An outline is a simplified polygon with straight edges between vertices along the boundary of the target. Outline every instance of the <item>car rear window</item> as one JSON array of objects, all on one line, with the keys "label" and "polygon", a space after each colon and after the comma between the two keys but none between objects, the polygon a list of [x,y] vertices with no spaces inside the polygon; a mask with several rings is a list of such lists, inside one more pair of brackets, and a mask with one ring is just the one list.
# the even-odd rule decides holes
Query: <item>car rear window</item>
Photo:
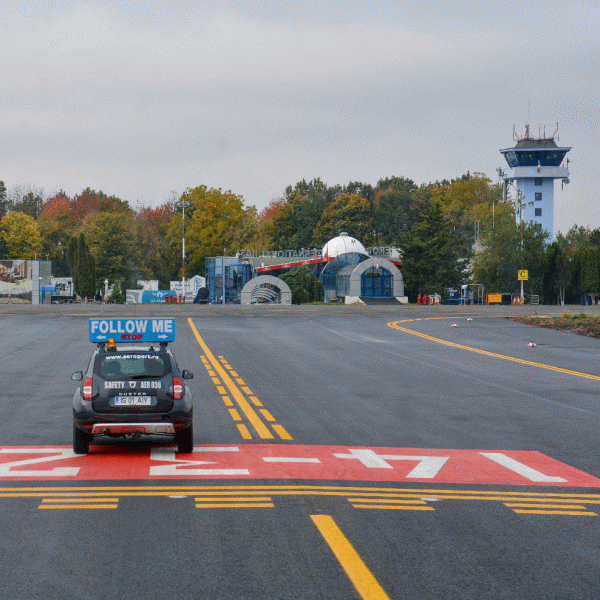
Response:
[{"label": "car rear window", "polygon": [[124,353],[122,354],[104,354],[97,357],[94,369],[94,373],[107,380],[118,380],[147,377],[162,377],[172,372],[168,354],[146,353]]}]

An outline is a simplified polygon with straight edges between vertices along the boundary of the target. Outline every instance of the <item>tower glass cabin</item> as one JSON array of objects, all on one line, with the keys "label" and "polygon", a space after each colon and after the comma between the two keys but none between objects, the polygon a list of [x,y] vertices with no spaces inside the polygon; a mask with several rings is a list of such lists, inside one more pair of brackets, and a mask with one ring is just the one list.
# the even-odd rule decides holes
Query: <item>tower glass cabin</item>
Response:
[{"label": "tower glass cabin", "polygon": [[529,127],[527,124],[525,136],[521,138],[514,134],[517,144],[512,148],[500,150],[510,167],[502,172],[506,197],[508,184],[513,181],[517,191],[517,222],[532,222],[538,224],[549,233],[551,239],[554,238],[553,222],[554,204],[554,179],[560,179],[565,183],[569,183],[569,170],[561,165],[571,147],[558,147],[553,136],[534,138],[530,136]]}]

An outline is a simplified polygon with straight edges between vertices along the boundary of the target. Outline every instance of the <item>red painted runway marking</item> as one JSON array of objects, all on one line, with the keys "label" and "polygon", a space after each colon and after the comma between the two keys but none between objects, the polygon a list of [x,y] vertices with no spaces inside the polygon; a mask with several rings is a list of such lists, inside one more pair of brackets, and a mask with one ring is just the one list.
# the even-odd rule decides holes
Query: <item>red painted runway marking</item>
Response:
[{"label": "red painted runway marking", "polygon": [[534,451],[475,450],[285,445],[195,446],[193,455],[178,454],[175,447],[143,447],[125,450],[113,446],[91,445],[89,455],[75,455],[70,447],[0,447],[0,481],[33,480],[121,480],[202,479],[271,480],[280,479],[475,484],[580,487],[600,487],[600,479]]}]

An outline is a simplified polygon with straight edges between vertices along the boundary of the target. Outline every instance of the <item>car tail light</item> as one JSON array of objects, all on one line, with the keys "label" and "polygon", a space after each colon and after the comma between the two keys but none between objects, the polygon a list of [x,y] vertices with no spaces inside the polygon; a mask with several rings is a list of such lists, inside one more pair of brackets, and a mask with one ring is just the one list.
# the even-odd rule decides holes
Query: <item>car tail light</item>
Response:
[{"label": "car tail light", "polygon": [[177,377],[173,377],[173,396],[175,400],[181,400],[183,397],[183,387],[181,379]]},{"label": "car tail light", "polygon": [[83,400],[88,401],[92,401],[92,378],[86,378],[84,382],[83,389]]}]

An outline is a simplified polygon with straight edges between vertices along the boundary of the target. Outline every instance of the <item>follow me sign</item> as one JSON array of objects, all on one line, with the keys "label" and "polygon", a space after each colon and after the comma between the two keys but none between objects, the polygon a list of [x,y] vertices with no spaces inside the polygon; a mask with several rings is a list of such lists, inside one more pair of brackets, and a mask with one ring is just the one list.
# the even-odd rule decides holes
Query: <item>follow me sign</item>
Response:
[{"label": "follow me sign", "polygon": [[105,342],[111,338],[118,342],[127,342],[131,341],[148,342],[170,342],[175,341],[175,319],[89,319],[89,330],[90,342]]}]

